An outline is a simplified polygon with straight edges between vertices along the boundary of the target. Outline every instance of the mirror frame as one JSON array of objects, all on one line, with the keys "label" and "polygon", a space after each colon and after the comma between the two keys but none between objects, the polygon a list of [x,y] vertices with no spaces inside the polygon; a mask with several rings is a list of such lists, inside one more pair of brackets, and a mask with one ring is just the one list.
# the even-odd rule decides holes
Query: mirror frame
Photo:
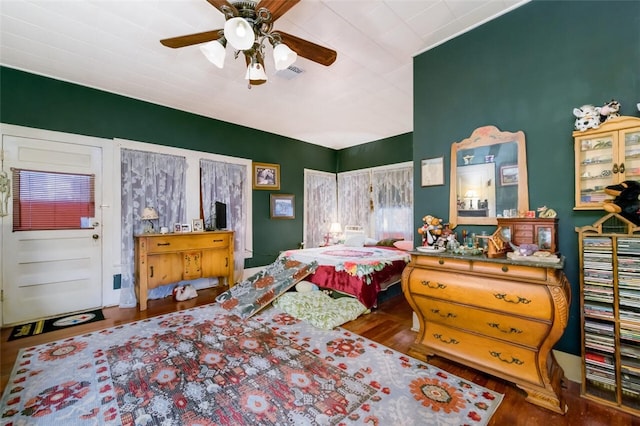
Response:
[{"label": "mirror frame", "polygon": [[[500,144],[516,142],[517,146],[518,184],[517,192],[518,196],[517,210],[519,215],[529,210],[527,165],[526,156],[525,136],[523,131],[511,132],[503,132],[494,126],[485,126],[475,129],[470,137],[459,142],[454,142],[451,147],[450,193],[449,220],[450,224],[455,225],[497,225],[497,217],[476,217],[458,216],[458,210],[457,201],[458,197],[457,190],[457,154],[459,151]],[[495,173],[499,173],[498,169]],[[495,179],[499,179],[498,175]]]}]

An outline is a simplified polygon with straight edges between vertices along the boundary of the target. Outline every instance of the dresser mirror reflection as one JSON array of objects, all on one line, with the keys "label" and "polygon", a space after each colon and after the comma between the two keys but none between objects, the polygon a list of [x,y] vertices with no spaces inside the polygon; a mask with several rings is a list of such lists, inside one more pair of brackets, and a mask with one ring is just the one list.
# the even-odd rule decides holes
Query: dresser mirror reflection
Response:
[{"label": "dresser mirror reflection", "polygon": [[523,132],[503,132],[494,126],[484,126],[475,130],[469,138],[452,144],[451,153],[450,198],[450,224],[485,225],[497,225],[497,217],[517,217],[529,210],[526,156],[525,137]]}]

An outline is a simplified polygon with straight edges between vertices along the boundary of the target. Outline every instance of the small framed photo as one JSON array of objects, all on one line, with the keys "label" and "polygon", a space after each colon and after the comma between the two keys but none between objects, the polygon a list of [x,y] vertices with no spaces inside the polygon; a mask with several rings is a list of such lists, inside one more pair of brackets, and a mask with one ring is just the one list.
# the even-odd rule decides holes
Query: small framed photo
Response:
[{"label": "small framed photo", "polygon": [[429,186],[444,185],[444,157],[436,157],[438,158],[424,159],[421,162],[421,187]]},{"label": "small framed photo", "polygon": [[500,169],[500,182],[502,186],[517,185],[518,183],[518,164],[503,166]]},{"label": "small framed photo", "polygon": [[174,225],[173,232],[180,233],[178,232],[182,232],[182,224],[180,223],[175,223]]},{"label": "small framed photo", "polygon": [[192,222],[192,231],[195,232],[199,232],[204,230],[204,223],[203,219],[193,219]]},{"label": "small framed photo", "polygon": [[192,232],[192,228],[191,224],[187,224],[182,224],[181,227],[181,232]]},{"label": "small framed photo", "polygon": [[295,219],[295,208],[294,195],[290,194],[270,194],[270,209],[271,213],[270,217],[273,219]]},{"label": "small framed photo", "polygon": [[280,165],[267,163],[259,163],[253,162],[253,189],[268,190],[280,190]]}]

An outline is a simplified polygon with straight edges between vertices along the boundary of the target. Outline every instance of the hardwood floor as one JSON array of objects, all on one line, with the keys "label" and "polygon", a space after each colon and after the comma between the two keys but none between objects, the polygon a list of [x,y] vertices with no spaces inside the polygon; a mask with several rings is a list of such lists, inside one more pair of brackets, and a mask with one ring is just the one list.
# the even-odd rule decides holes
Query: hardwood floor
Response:
[{"label": "hardwood floor", "polygon": [[[439,357],[432,357],[428,363],[505,395],[504,400],[491,420],[489,424],[496,426],[511,425],[542,426],[575,426],[579,425],[594,426],[606,425],[615,426],[640,425],[640,419],[631,415],[590,401],[579,397],[579,384],[565,380],[564,394],[568,407],[568,412],[563,416],[538,407],[525,401],[525,394],[513,385],[502,380],[451,362]],[[170,298],[149,301],[148,311],[140,312],[136,309],[122,309],[114,307],[104,309],[105,320],[73,327],[32,337],[7,342],[11,329],[5,327],[0,334],[1,354],[1,390],[5,388],[14,363],[20,348],[41,344],[89,332],[208,303],[215,297],[220,290],[209,289],[200,291],[197,299],[175,303]],[[379,307],[371,313],[344,325],[344,328],[401,352],[407,353],[409,346],[415,341],[416,333],[410,330],[412,323],[411,309],[401,294],[380,303]]]}]

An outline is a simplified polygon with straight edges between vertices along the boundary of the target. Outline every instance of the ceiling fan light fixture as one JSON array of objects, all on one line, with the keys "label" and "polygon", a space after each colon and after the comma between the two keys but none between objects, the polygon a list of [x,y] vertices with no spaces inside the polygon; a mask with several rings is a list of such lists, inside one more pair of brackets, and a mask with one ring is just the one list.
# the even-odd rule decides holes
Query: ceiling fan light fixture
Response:
[{"label": "ceiling fan light fixture", "polygon": [[247,71],[245,77],[246,80],[257,81],[267,81],[267,76],[263,66],[258,62],[253,62],[247,67]]},{"label": "ceiling fan light fixture", "polygon": [[221,69],[223,68],[226,54],[226,40],[223,36],[222,38],[207,43],[200,46],[201,51],[207,59],[217,67]]},{"label": "ceiling fan light fixture", "polygon": [[274,61],[276,70],[283,70],[287,68],[294,63],[297,59],[297,53],[290,49],[285,43],[280,43],[275,45],[273,52]]},{"label": "ceiling fan light fixture", "polygon": [[252,47],[255,41],[255,34],[252,25],[245,19],[241,17],[235,17],[226,21],[224,28],[224,33],[226,38],[233,47],[237,50],[246,50]]}]

